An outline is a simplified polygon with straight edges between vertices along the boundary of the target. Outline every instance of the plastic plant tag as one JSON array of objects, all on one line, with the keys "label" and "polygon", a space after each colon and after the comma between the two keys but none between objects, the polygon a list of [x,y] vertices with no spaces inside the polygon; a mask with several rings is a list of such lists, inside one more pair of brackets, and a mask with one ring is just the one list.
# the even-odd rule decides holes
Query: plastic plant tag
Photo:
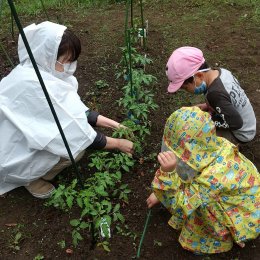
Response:
[{"label": "plastic plant tag", "polygon": [[111,235],[110,228],[105,218],[103,218],[101,219],[100,228],[100,233],[103,238],[111,238]]},{"label": "plastic plant tag", "polygon": [[146,34],[148,34],[148,20],[145,21],[146,27]]},{"label": "plastic plant tag", "polygon": [[143,35],[146,39],[146,29],[145,28],[143,29],[144,28],[139,28],[138,31],[138,36],[139,38],[143,38]]}]

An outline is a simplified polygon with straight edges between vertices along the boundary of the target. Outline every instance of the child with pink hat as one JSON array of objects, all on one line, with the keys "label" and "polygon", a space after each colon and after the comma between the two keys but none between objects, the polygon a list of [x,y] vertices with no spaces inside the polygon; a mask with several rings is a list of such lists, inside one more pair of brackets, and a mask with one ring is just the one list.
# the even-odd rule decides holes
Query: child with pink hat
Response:
[{"label": "child with pink hat", "polygon": [[173,93],[181,89],[194,94],[204,94],[206,101],[204,104],[199,104],[197,105],[201,110],[210,112],[217,128],[218,135],[222,136],[237,144],[239,142],[248,142],[252,140],[256,133],[256,120],[254,111],[249,100],[237,79],[233,76],[231,72],[223,68],[210,68],[206,62],[201,50],[195,47],[185,46],[177,49],[173,52],[168,61],[166,67],[166,74],[170,82],[168,88],[168,92]]}]

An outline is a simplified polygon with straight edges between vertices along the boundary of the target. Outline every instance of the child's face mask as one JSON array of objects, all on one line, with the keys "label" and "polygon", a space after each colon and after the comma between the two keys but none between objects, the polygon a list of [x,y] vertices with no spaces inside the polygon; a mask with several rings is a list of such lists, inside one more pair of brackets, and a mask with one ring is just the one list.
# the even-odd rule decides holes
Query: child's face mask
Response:
[{"label": "child's face mask", "polygon": [[[201,94],[205,94],[207,90],[207,86],[205,81],[201,81],[203,82],[198,86],[196,86],[196,78],[194,74],[194,79],[195,85],[194,94],[199,95]],[[205,72],[210,70],[210,68],[205,68],[207,69],[203,69],[196,71],[199,72]]]},{"label": "child's face mask", "polygon": [[201,94],[205,94],[207,90],[207,87],[205,81],[201,81],[203,82],[198,86],[196,86],[194,90],[194,94],[198,95]]}]

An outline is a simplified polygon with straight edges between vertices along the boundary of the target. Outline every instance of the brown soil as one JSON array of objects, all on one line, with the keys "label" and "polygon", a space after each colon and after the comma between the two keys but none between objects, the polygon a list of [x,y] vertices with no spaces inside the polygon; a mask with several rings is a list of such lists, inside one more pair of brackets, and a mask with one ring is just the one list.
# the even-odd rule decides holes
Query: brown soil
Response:
[{"label": "brown soil", "polygon": [[[203,49],[210,64],[222,66],[230,70],[238,77],[254,108],[258,123],[260,118],[260,87],[259,76],[260,38],[259,29],[253,21],[250,9],[236,4],[208,5],[198,4],[203,1],[183,1],[191,4],[178,4],[173,1],[154,1],[144,6],[144,16],[149,22],[149,31],[146,54],[153,60],[153,64],[147,67],[147,71],[157,77],[157,83],[151,86],[155,94],[155,99],[160,108],[149,115],[152,123],[151,135],[147,140],[144,153],[144,157],[159,151],[164,122],[171,112],[180,106],[193,104],[198,101],[188,95],[183,96],[179,94],[170,96],[166,92],[167,81],[164,70],[167,59],[174,49],[183,45],[193,45]],[[138,235],[135,241],[131,235],[125,236],[116,233],[113,226],[110,244],[111,252],[107,253],[99,247],[90,250],[91,238],[89,233],[84,233],[84,240],[77,248],[72,248],[71,227],[69,223],[75,212],[65,213],[55,209],[44,206],[44,201],[33,198],[24,188],[19,188],[7,194],[6,198],[0,198],[0,259],[34,259],[37,255],[49,259],[130,259],[135,257],[147,214],[146,199],[150,192],[150,184],[157,166],[156,158],[147,160],[141,164],[137,163],[133,171],[123,176],[123,183],[128,183],[132,191],[129,197],[129,204],[124,206],[122,212],[126,220],[126,224],[131,232]],[[94,8],[72,12],[69,8],[62,10],[51,10],[47,12],[53,21],[60,21],[70,25],[81,39],[83,49],[76,75],[79,81],[79,93],[88,106],[111,118],[120,121],[125,118],[115,101],[122,95],[120,89],[122,82],[115,80],[116,67],[121,57],[120,47],[124,46],[124,31],[125,5],[117,4],[104,8]],[[159,205],[152,210],[152,214],[141,252],[141,259],[260,259],[260,238],[247,243],[244,249],[234,246],[232,250],[224,254],[208,256],[195,256],[182,248],[178,242],[178,232],[170,228],[167,223],[170,216],[164,208]],[[242,147],[242,151],[260,170],[260,134],[259,127],[255,139]],[[17,63],[16,45],[17,37],[13,41],[11,35],[2,31],[0,35],[0,39],[14,62]],[[11,69],[4,54],[0,51],[0,76],[6,75]],[[45,20],[44,13],[36,16],[24,16],[20,17],[24,26],[34,22],[39,22]],[[94,83],[100,79],[105,80],[111,87],[98,91]],[[66,182],[71,179],[71,169],[64,171],[62,182]],[[80,164],[81,168],[87,173],[87,154]],[[140,7],[134,6],[134,17],[140,17]],[[15,235],[20,232],[22,237],[16,244]],[[57,243],[63,240],[67,243],[63,249]],[[72,254],[65,253],[67,248],[74,249]],[[17,226],[5,226],[15,222]],[[61,179],[57,178],[56,183],[60,183]]]}]

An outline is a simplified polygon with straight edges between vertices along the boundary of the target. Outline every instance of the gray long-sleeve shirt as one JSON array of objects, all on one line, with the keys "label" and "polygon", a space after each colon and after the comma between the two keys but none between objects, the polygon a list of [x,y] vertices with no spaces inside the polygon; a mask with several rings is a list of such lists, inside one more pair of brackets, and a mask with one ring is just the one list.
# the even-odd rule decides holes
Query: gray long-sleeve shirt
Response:
[{"label": "gray long-sleeve shirt", "polygon": [[250,102],[244,91],[241,87],[237,79],[233,76],[231,72],[225,69],[221,68],[219,71],[219,75],[212,83],[205,94],[206,99],[209,105],[213,108],[215,112],[212,117],[215,122],[216,127],[225,128],[229,128],[237,139],[243,142],[247,142],[252,140],[256,133],[256,120],[254,111]]}]

